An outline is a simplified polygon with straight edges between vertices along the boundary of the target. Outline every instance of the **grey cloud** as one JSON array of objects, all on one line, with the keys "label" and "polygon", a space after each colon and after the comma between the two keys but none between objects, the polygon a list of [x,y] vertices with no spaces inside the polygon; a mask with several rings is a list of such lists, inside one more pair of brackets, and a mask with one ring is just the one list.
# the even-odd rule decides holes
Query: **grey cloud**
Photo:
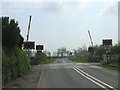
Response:
[{"label": "grey cloud", "polygon": [[80,2],[44,2],[40,5],[43,5],[41,6],[43,11],[51,12],[54,13],[52,12],[58,13],[62,11],[64,8],[65,10],[64,6],[67,7],[72,8],[76,7],[80,5]]},{"label": "grey cloud", "polygon": [[106,10],[104,13],[104,15],[113,15],[117,16],[118,14],[118,4],[116,4]]},{"label": "grey cloud", "polygon": [[42,5],[42,10],[49,12],[56,12],[54,13],[59,12],[62,10],[62,4],[54,2],[44,2]]}]

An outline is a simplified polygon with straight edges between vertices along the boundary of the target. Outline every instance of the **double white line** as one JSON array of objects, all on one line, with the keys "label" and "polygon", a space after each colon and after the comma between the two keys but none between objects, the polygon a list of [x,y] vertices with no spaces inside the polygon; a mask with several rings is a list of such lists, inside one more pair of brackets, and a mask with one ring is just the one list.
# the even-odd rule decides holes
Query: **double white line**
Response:
[{"label": "double white line", "polygon": [[73,68],[73,69],[86,78],[96,84],[102,88],[104,88],[106,90],[112,89],[113,90],[118,90],[113,87],[107,84],[102,81],[101,81],[98,79],[97,79],[94,77],[90,75],[82,70],[78,68]]}]

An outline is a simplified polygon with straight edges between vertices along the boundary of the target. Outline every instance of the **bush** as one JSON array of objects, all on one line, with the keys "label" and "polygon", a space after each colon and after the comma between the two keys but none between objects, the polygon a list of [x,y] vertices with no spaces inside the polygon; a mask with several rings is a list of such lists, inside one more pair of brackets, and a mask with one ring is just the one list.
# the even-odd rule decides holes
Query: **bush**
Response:
[{"label": "bush", "polygon": [[11,74],[10,63],[10,59],[9,58],[4,51],[3,49],[2,51],[2,83],[5,84],[10,80]]},{"label": "bush", "polygon": [[77,53],[73,56],[69,56],[68,59],[76,62],[82,62],[83,63],[88,62],[88,58],[89,54],[87,51],[83,51],[79,53]]},{"label": "bush", "polygon": [[40,61],[38,62],[42,64],[46,62],[44,61],[47,61],[47,57],[45,53],[40,53],[39,56],[38,60]]},{"label": "bush", "polygon": [[18,59],[16,64],[18,68],[18,72],[19,74],[17,75],[22,76],[30,67],[30,60],[26,55],[26,53],[18,48],[15,48],[15,52],[14,50],[15,54],[15,55],[17,58]]},{"label": "bush", "polygon": [[36,57],[30,57],[30,65],[38,65],[39,63],[39,62]]},{"label": "bush", "polygon": [[13,80],[14,80],[18,77],[21,76],[29,69],[30,65],[30,61],[28,57],[26,56],[25,52],[20,49],[21,48],[15,47],[17,48],[13,49],[13,51],[9,51],[11,53],[7,53],[8,51],[9,50],[3,49],[2,56],[2,82],[4,86],[7,82],[8,84],[8,81]]},{"label": "bush", "polygon": [[42,52],[38,52],[40,51],[36,52],[36,54],[34,58],[35,59],[31,59],[31,63],[34,64],[44,64],[51,63],[50,59],[48,59],[46,54]]}]

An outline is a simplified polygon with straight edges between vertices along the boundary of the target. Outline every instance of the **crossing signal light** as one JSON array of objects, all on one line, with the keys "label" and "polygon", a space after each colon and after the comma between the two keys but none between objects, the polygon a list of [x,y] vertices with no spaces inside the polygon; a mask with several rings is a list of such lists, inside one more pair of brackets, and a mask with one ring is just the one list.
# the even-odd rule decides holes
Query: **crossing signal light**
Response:
[{"label": "crossing signal light", "polygon": [[42,45],[36,45],[36,50],[43,50],[44,48],[44,46]]},{"label": "crossing signal light", "polygon": [[103,46],[112,46],[112,39],[104,39],[102,40]]},{"label": "crossing signal light", "polygon": [[88,52],[93,52],[94,50],[94,48],[92,47],[88,47]]},{"label": "crossing signal light", "polygon": [[22,48],[27,49],[35,49],[35,42],[26,41],[28,42],[24,42],[23,46],[25,46]]}]

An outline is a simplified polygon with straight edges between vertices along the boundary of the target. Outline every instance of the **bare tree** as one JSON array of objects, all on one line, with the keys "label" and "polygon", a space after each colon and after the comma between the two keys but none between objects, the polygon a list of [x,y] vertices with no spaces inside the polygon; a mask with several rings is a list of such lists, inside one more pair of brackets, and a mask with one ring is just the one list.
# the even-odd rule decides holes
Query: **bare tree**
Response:
[{"label": "bare tree", "polygon": [[44,50],[44,53],[49,57],[51,57],[51,52],[46,50]]}]

